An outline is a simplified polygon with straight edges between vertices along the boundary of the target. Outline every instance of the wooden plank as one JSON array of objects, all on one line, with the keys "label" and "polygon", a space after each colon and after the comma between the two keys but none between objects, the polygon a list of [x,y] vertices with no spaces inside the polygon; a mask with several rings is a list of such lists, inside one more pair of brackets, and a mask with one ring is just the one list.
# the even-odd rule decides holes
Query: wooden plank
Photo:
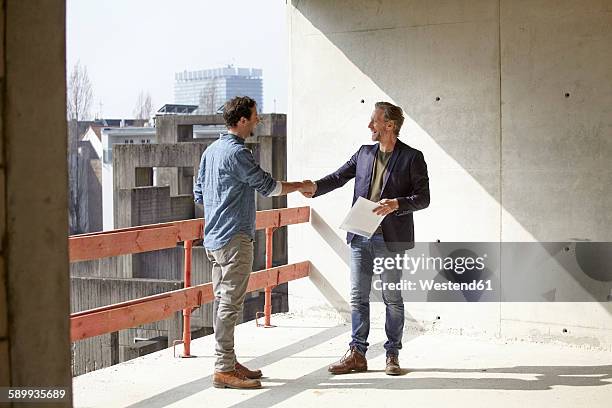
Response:
[{"label": "wooden plank", "polygon": [[178,228],[178,241],[181,242],[189,240],[203,239],[203,233],[204,221],[201,217],[200,219],[190,220],[186,220],[178,221],[174,222],[174,226]]},{"label": "wooden plank", "polygon": [[[148,225],[89,234],[82,234],[69,237],[69,244],[70,262],[74,262],[148,251],[175,247],[177,243],[187,240],[201,239],[203,227],[202,219],[194,219],[161,224]],[[138,249],[138,245],[146,244],[146,250],[134,251],[134,248]],[[171,245],[169,241],[171,236],[174,241]]]},{"label": "wooden plank", "polygon": [[288,268],[278,275],[277,285],[309,276],[310,272],[310,268],[311,264],[310,261],[305,261],[300,263],[287,265],[292,267]]},{"label": "wooden plank", "polygon": [[[147,225],[93,233],[76,235],[69,237],[69,246],[70,262],[75,262],[150,251],[175,247],[178,242],[203,238],[203,218]],[[256,217],[256,229],[264,229],[270,227],[276,228],[289,225],[309,222],[310,214],[310,207],[297,207],[262,211],[258,211]]]},{"label": "wooden plank", "polygon": [[69,238],[69,247],[70,261],[73,262],[89,260],[126,254],[137,253],[175,247],[178,239],[178,231],[175,226],[161,228],[129,231],[97,236],[90,236]]},{"label": "wooden plank", "polygon": [[174,312],[187,308],[194,307],[199,304],[199,298],[203,304],[213,301],[212,285],[210,283],[167,293],[165,298],[159,298],[125,306],[113,307],[100,311],[92,310],[70,319],[71,327],[71,341],[81,340],[87,338],[160,320],[171,317]]},{"label": "wooden plank", "polygon": [[302,223],[308,223],[310,220],[310,207],[306,206],[304,207],[290,208],[285,211],[280,211],[280,221],[279,226],[284,226]]},{"label": "wooden plank", "polygon": [[251,292],[257,290],[270,286],[275,286],[278,279],[277,278],[280,268],[283,268],[287,266],[283,266],[281,267],[277,267],[252,273],[250,277],[249,282],[247,288],[247,292]]},{"label": "wooden plank", "polygon": [[203,218],[196,218],[187,220],[175,221],[163,223],[151,224],[116,229],[112,230],[102,231],[87,233],[83,234],[71,235],[70,238],[76,238],[96,236],[111,235],[116,233],[133,231],[137,231],[151,229],[155,229],[159,228],[176,226],[179,224],[192,224],[196,225],[203,222]]},{"label": "wooden plank", "polygon": [[310,207],[306,206],[307,207],[302,207],[279,209],[260,211],[257,212],[256,223],[256,229],[264,229],[270,227],[274,227],[276,228],[289,225],[309,222],[310,216]]},{"label": "wooden plank", "polygon": [[[213,301],[212,283],[205,284],[151,296],[72,314],[70,318],[71,332],[71,342],[140,325],[169,318],[173,313],[187,308],[191,308]],[[308,276],[310,268],[310,261],[281,266],[256,272],[251,274],[247,291],[253,291]]]},{"label": "wooden plank", "polygon": [[280,218],[278,210],[265,210],[263,211],[258,211],[256,217],[256,230],[264,229],[268,227],[278,227]]}]

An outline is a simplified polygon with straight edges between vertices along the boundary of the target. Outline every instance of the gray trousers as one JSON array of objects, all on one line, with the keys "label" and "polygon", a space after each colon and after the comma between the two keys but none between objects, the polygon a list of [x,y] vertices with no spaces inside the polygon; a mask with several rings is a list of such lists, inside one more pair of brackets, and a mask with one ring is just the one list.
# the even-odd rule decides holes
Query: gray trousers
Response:
[{"label": "gray trousers", "polygon": [[237,233],[228,244],[217,250],[206,250],[207,256],[212,265],[212,281],[215,300],[214,309],[214,316],[215,352],[216,356],[215,371],[222,372],[235,370],[236,358],[234,347],[234,329],[243,305],[253,262],[253,241],[247,233]]}]

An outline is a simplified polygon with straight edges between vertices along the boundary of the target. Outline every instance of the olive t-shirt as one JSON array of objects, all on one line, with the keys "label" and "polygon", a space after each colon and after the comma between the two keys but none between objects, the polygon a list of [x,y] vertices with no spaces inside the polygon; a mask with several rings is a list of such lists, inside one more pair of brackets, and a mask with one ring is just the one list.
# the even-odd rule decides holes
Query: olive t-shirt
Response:
[{"label": "olive t-shirt", "polygon": [[383,183],[384,171],[393,152],[393,151],[388,152],[384,152],[379,148],[376,158],[374,163],[372,176],[371,180],[370,191],[368,199],[375,202],[379,201],[381,198]]},{"label": "olive t-shirt", "polygon": [[[370,193],[368,199],[377,203],[381,198],[383,184],[384,171],[388,163],[393,151],[388,152],[384,152],[379,148],[373,167],[373,171],[371,181],[370,189]],[[382,233],[382,227],[378,226],[377,231],[376,229],[375,234]]]}]

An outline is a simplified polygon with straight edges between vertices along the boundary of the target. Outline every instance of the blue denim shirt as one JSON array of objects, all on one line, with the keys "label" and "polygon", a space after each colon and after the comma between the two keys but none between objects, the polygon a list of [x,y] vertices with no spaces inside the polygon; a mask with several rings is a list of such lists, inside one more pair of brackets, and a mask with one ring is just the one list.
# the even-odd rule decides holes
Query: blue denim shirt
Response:
[{"label": "blue denim shirt", "polygon": [[227,244],[233,236],[240,232],[244,232],[254,238],[256,209],[254,190],[265,196],[271,195],[276,186],[276,181],[256,163],[250,150],[246,147],[243,139],[233,134],[223,134],[205,150],[202,155],[198,175],[194,184],[194,199],[196,203],[203,203],[205,223],[204,236],[204,246],[210,250],[216,250]]}]

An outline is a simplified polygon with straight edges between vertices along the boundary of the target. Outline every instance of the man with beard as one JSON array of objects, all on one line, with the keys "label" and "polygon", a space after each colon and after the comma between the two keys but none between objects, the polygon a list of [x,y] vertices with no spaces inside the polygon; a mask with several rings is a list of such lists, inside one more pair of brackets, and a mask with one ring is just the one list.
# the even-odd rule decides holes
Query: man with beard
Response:
[{"label": "man with beard", "polygon": [[259,122],[256,103],[253,99],[245,96],[234,98],[225,103],[223,115],[228,131],[204,151],[194,189],[194,202],[203,204],[205,221],[204,240],[207,256],[212,265],[212,281],[215,298],[214,309],[214,323],[216,359],[213,386],[220,388],[260,388],[261,371],[248,369],[237,361],[234,349],[234,330],[238,315],[242,308],[253,261],[253,245],[256,212],[254,191],[268,197],[282,195],[301,190],[304,184],[300,182],[292,183],[275,180],[256,163],[251,152],[245,145],[245,139],[251,135]]},{"label": "man with beard", "polygon": [[[302,193],[308,197],[317,197],[345,185],[350,179],[355,178],[353,205],[360,196],[378,203],[375,213],[386,216],[371,239],[348,232],[346,241],[351,247],[351,266],[350,270],[351,290],[350,296],[352,329],[352,338],[347,353],[337,362],[331,365],[328,370],[334,374],[367,371],[366,351],[369,345],[367,341],[370,327],[370,305],[369,299],[375,258],[394,258],[396,254],[414,247],[413,212],[428,207],[430,200],[427,167],[422,153],[399,140],[398,136],[404,120],[402,109],[388,102],[377,102],[368,126],[373,141],[378,143],[371,145],[364,145],[338,170],[315,182],[308,182],[308,190]],[[384,345],[386,352],[386,375],[401,375],[399,359],[404,321],[404,305],[400,290],[389,290],[389,285],[384,285],[382,295],[386,308],[386,319],[385,328],[387,339]],[[400,283],[402,269],[392,268],[384,271],[381,275],[382,283]]]}]

